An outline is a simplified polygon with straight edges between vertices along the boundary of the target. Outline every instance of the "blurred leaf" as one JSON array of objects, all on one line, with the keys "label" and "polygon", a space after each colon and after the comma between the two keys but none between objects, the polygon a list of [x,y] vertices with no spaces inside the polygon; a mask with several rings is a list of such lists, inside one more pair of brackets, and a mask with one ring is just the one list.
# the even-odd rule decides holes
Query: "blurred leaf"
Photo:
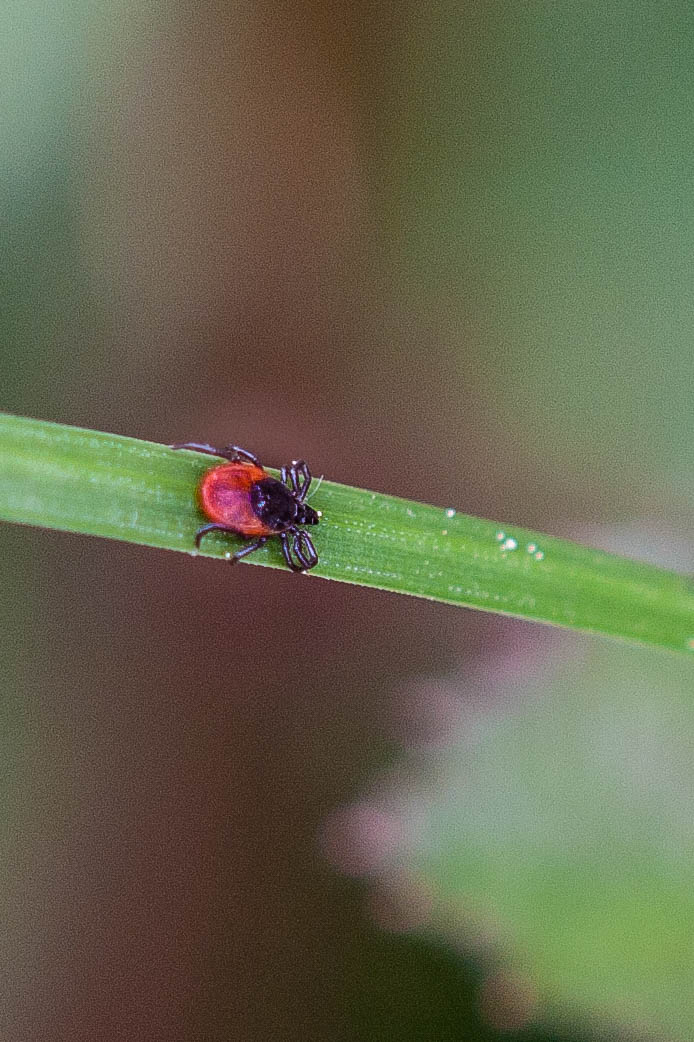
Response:
[{"label": "blurred leaf", "polygon": [[[458,943],[486,937],[510,973],[521,977],[539,995],[541,1014],[579,1022],[619,1022],[661,1038],[694,1038],[694,747],[694,668],[686,661],[593,641],[585,661],[573,654],[553,670],[534,667],[524,690],[516,674],[492,703],[488,683],[483,700],[459,683],[457,693],[465,718],[461,741],[442,752],[428,753],[408,787],[399,768],[394,796],[409,792],[399,812],[410,845],[399,850],[398,874],[404,862],[434,901],[433,924],[448,942],[457,929]],[[415,809],[416,827],[407,827]]]},{"label": "blurred leaf", "polygon": [[[310,501],[324,516],[315,536],[321,563],[309,574],[626,638],[690,653],[694,650],[694,587],[686,579],[654,567],[525,530],[457,514],[453,508],[442,509],[324,481]],[[194,502],[198,478],[210,467],[210,457],[118,436],[0,414],[0,518],[194,553],[193,537],[202,520]],[[216,533],[203,541],[201,554],[224,558],[240,543],[235,537]],[[285,568],[278,545],[275,540],[248,559],[253,563]]]}]

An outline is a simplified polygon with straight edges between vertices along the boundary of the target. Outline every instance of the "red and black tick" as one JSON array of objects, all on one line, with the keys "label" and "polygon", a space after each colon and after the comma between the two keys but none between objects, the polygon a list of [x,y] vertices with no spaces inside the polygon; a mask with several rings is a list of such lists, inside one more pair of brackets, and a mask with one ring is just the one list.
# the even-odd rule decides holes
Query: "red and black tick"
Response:
[{"label": "red and black tick", "polygon": [[267,473],[253,454],[232,444],[220,450],[209,445],[185,442],[172,445],[172,449],[186,449],[224,458],[229,462],[212,467],[203,475],[198,488],[198,499],[201,510],[211,521],[198,529],[195,538],[196,548],[207,533],[214,531],[230,532],[253,540],[232,555],[230,560],[234,563],[261,547],[270,538],[278,535],[286,563],[293,572],[305,572],[318,564],[318,556],[309,534],[297,526],[318,524],[321,514],[305,502],[312,478],[307,464],[299,459],[281,468],[281,481]]}]

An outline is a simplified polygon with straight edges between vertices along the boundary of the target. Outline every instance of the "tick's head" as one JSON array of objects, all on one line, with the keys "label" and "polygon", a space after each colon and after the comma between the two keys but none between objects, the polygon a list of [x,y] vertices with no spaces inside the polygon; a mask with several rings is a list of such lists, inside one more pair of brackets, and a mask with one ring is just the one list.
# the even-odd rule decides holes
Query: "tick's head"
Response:
[{"label": "tick's head", "polygon": [[321,512],[314,509],[306,503],[299,503],[297,506],[296,524],[315,525],[319,523],[321,516]]}]

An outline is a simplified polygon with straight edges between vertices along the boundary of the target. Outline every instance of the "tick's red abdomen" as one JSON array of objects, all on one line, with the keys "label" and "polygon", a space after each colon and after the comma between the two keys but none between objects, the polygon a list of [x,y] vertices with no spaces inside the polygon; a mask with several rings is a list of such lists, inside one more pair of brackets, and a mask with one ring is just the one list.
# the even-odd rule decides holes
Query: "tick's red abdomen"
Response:
[{"label": "tick's red abdomen", "polygon": [[203,512],[211,521],[234,530],[240,534],[249,537],[256,537],[271,534],[271,530],[253,512],[250,494],[251,487],[257,482],[267,478],[267,472],[259,466],[243,462],[230,462],[213,468],[204,475],[199,486],[198,493],[200,506]]}]

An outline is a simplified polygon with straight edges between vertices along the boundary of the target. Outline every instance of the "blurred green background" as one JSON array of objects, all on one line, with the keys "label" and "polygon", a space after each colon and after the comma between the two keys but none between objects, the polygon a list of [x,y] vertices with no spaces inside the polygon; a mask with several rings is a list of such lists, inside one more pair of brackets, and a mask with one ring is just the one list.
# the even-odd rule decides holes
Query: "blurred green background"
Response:
[{"label": "blurred green background", "polygon": [[[580,539],[691,572],[694,228],[694,12],[688,3],[463,4],[169,3],[7,0],[0,12],[0,149],[2,410],[165,442],[188,439],[244,444],[272,466],[305,455],[316,474]],[[597,1035],[683,1039],[694,1037],[692,671],[690,663],[405,598],[137,548],[4,525],[2,532],[2,809],[3,1035],[9,1039],[467,1039],[580,1040]]]}]

